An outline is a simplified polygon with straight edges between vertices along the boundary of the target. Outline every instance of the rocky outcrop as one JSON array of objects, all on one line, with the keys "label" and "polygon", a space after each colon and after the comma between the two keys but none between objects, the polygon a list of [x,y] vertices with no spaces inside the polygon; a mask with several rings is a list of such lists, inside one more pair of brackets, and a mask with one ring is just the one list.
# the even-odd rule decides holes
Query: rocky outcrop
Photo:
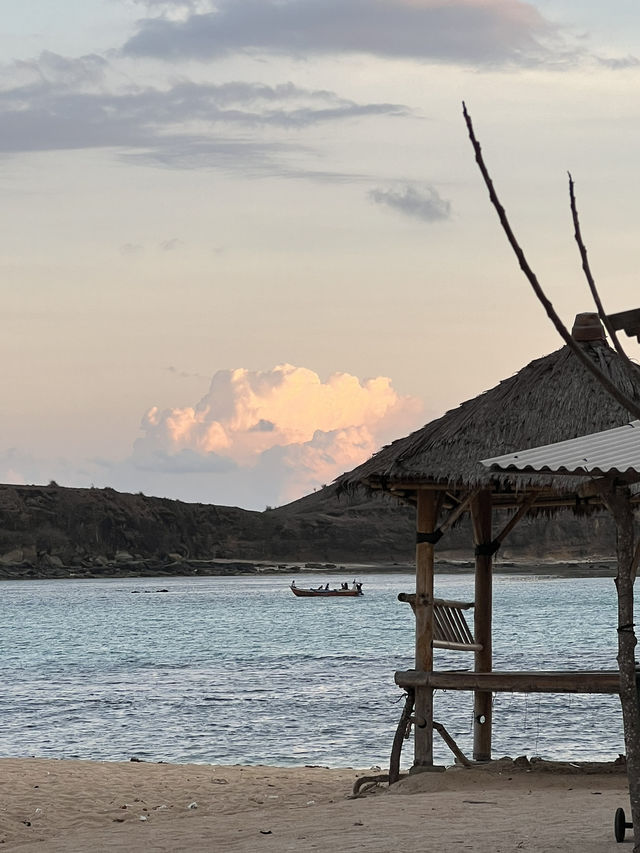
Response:
[{"label": "rocky outcrop", "polygon": [[399,507],[400,527],[382,523],[387,507],[368,501],[339,500],[333,493],[321,501],[299,501],[286,507],[256,512],[233,507],[197,504],[116,492],[112,489],[70,489],[51,484],[47,486],[22,486],[0,485],[0,578],[23,577],[114,576],[157,574],[237,573],[285,570],[296,562],[358,562],[363,555],[375,562],[396,559],[398,554],[410,553],[411,512]]}]

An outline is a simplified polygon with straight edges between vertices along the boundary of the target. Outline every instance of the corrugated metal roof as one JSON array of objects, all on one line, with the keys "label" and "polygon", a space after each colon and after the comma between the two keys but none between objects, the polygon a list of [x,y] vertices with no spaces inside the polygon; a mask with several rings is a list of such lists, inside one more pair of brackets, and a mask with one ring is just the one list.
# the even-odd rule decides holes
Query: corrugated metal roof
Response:
[{"label": "corrugated metal roof", "polygon": [[483,466],[502,471],[525,471],[594,475],[640,473],[640,419],[623,426],[556,443],[482,460]]}]

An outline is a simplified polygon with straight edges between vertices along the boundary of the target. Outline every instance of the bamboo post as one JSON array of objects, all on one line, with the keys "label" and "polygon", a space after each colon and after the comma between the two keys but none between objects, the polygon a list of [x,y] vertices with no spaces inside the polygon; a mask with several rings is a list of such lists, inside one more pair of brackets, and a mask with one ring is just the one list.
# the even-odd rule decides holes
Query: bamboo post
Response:
[{"label": "bamboo post", "polygon": [[[490,491],[484,490],[472,501],[471,512],[476,547],[475,564],[475,611],[474,616],[475,642],[482,645],[482,650],[475,652],[475,672],[492,672],[492,666],[492,508],[492,497]],[[492,725],[492,693],[485,691],[474,691],[474,737],[473,758],[477,761],[489,761],[491,757]]]},{"label": "bamboo post", "polygon": [[638,694],[635,655],[637,640],[634,628],[634,589],[635,569],[634,522],[629,489],[612,487],[609,493],[604,492],[603,496],[614,518],[616,527],[617,574],[615,579],[618,603],[618,662],[620,678],[620,697],[622,710],[630,804],[634,829],[634,853],[640,853],[640,702]]},{"label": "bamboo post", "polygon": [[[435,490],[418,490],[417,497],[416,528],[416,587],[415,610],[416,625],[415,648],[415,670],[429,672],[433,670],[433,650],[432,646],[434,629],[433,621],[434,573],[434,543],[426,540],[435,530],[440,502],[440,497]],[[414,770],[433,768],[433,690],[425,686],[415,689]]]}]

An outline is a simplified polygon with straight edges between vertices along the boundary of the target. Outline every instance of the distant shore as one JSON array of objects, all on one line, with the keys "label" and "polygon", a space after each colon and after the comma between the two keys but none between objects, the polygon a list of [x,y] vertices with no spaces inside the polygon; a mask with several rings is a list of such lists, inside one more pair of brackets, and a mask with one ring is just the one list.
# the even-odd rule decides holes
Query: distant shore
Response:
[{"label": "distant shore", "polygon": [[[394,561],[375,563],[281,561],[255,561],[234,559],[196,560],[184,558],[167,560],[132,558],[94,564],[87,562],[77,565],[35,566],[27,563],[15,564],[0,564],[0,580],[108,579],[127,578],[197,577],[218,577],[314,574],[350,576],[389,573],[414,573],[414,563]],[[574,559],[538,560],[528,558],[494,561],[494,575],[519,575],[586,578],[591,577],[615,577],[616,569],[615,558],[594,558],[584,560]],[[474,561],[449,558],[437,560],[435,567],[436,574],[474,574]]]}]

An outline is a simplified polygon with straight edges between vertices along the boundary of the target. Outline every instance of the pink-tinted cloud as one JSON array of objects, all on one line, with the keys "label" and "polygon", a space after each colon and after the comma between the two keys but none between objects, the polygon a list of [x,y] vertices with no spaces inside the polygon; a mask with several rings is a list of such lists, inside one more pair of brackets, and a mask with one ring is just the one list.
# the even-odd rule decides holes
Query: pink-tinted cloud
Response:
[{"label": "pink-tinted cloud", "polygon": [[324,381],[312,370],[284,364],[267,371],[221,370],[214,375],[207,394],[192,406],[149,410],[142,421],[144,435],[135,442],[133,453],[125,459],[39,458],[23,450],[13,449],[0,453],[0,481],[16,483],[48,483],[51,479],[66,487],[109,486],[122,491],[259,510],[297,499],[334,480],[336,476],[362,462],[386,443],[415,429],[425,421],[421,400],[398,394],[387,377],[363,380],[346,373],[336,373]]},{"label": "pink-tinted cloud", "polygon": [[299,497],[332,480],[343,471],[358,464],[390,440],[422,423],[423,406],[416,398],[398,395],[386,377],[363,380],[346,373],[335,373],[324,382],[313,370],[284,364],[267,371],[221,370],[214,375],[208,392],[196,405],[159,411],[156,407],[148,411],[141,424],[146,435],[136,443],[134,458],[148,469],[154,465],[153,460],[163,458],[163,472],[171,471],[170,459],[178,461],[188,452],[192,473],[200,458],[203,472],[215,476],[214,460],[220,470],[229,471],[229,462],[238,474],[243,473],[272,484],[274,489],[273,502],[279,503]]}]

